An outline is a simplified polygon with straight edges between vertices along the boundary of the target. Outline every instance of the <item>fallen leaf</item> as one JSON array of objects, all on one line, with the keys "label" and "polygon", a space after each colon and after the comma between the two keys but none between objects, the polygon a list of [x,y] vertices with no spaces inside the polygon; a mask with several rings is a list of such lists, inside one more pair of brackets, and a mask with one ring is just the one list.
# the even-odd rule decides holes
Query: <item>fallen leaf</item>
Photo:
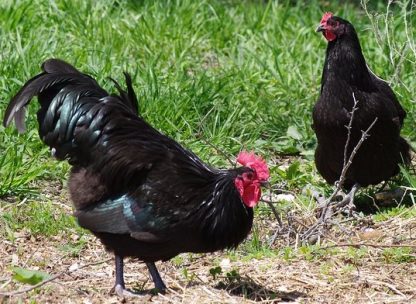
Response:
[{"label": "fallen leaf", "polygon": [[45,280],[46,279],[50,278],[50,275],[44,272],[31,270],[26,269],[18,267],[13,267],[12,270],[14,274],[13,275],[13,279],[22,283],[33,285],[37,284]]}]

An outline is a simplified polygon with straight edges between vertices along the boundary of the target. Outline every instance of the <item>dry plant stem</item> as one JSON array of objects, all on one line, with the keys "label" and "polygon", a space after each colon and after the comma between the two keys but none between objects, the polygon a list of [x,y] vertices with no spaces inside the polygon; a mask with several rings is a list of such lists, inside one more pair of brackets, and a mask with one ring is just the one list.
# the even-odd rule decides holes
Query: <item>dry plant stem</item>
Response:
[{"label": "dry plant stem", "polygon": [[75,269],[71,270],[67,270],[57,274],[35,285],[25,288],[12,292],[1,292],[0,290],[0,296],[10,297],[29,292],[46,284],[57,279],[62,276],[66,274],[69,274],[87,267],[105,263],[113,259],[114,258],[110,258],[105,260],[97,262],[86,264]]},{"label": "dry plant stem", "polygon": [[369,132],[378,120],[378,117],[376,117],[369,127],[364,131],[362,131],[362,135],[359,141],[352,151],[348,160],[341,172],[340,179],[337,184],[336,190],[334,192],[327,201],[327,205],[329,205],[333,199],[342,188],[345,181],[346,175],[347,172],[353,161],[353,160],[359,149],[365,140],[370,136]]},{"label": "dry plant stem", "polygon": [[385,282],[374,280],[368,280],[369,283],[385,286],[389,288],[390,290],[399,295],[405,298],[410,299],[407,296],[400,291],[393,285]]},{"label": "dry plant stem", "polygon": [[268,204],[274,215],[275,216],[279,226],[279,228],[282,228],[283,226],[283,224],[281,220],[280,215],[277,211],[275,207],[273,205],[274,202],[267,200],[262,199],[260,200]]},{"label": "dry plant stem", "polygon": [[[392,0],[388,0],[388,4],[387,5],[384,23],[385,23],[385,32],[388,33],[389,27],[388,29],[389,24],[388,20],[390,8],[390,4],[391,5],[393,1]],[[391,42],[390,35],[387,34],[386,36],[388,45],[390,50],[392,50],[394,49]],[[389,54],[390,61],[392,65],[393,66],[394,66],[394,62],[393,53],[394,52],[390,51]]]},{"label": "dry plant stem", "polygon": [[348,170],[351,165],[354,158],[359,149],[365,140],[370,136],[369,132],[373,127],[377,121],[379,117],[376,117],[369,127],[364,131],[362,131],[362,135],[359,141],[352,151],[347,163],[346,164],[343,168],[341,174],[339,183],[338,188],[342,188],[343,184],[345,181],[346,174]]},{"label": "dry plant stem", "polygon": [[[327,209],[332,202],[334,198],[342,188],[345,181],[347,171],[351,165],[356,154],[363,143],[369,136],[369,132],[377,121],[378,117],[377,116],[369,127],[368,127],[366,131],[362,131],[362,135],[359,141],[351,153],[347,162],[344,161],[344,165],[338,182],[335,190],[332,194],[326,201],[325,205],[323,206],[323,210],[321,214],[321,218],[325,218]],[[353,93],[354,103],[354,108],[352,109],[350,122],[347,128],[348,128],[352,125],[352,121],[354,117],[353,113],[355,112],[357,102]],[[350,139],[351,134],[349,128],[346,144],[344,148],[344,157],[346,154],[347,149],[348,151],[348,146]]]},{"label": "dry plant stem", "polygon": [[[389,51],[388,55],[390,63],[394,70],[393,74],[388,82],[393,83],[400,82],[408,91],[409,88],[402,80],[400,76],[402,66],[404,61],[415,62],[406,55],[409,53],[416,55],[416,51],[414,41],[414,29],[412,23],[408,21],[415,17],[414,16],[415,0],[399,1],[388,0],[386,10],[384,14],[371,13],[367,6],[368,0],[361,0],[361,5],[369,20],[370,20],[372,29],[376,37],[376,41],[380,49],[384,48],[384,45],[387,44]],[[407,40],[400,46],[396,40],[391,38],[394,37],[394,31],[392,32],[391,20],[389,20],[394,14],[391,8],[392,4],[401,8],[401,15],[404,25],[404,30]]]},{"label": "dry plant stem", "polygon": [[[354,91],[352,95],[354,101],[354,105],[350,113],[351,117],[348,126],[346,126],[347,130],[347,137],[346,142],[344,148],[344,155],[343,168],[341,172],[340,178],[336,185],[336,189],[328,199],[325,204],[322,214],[324,214],[327,207],[330,204],[341,189],[345,181],[345,176],[349,167],[351,164],[354,157],[362,143],[367,137],[364,138],[364,133],[361,138],[347,160],[348,149],[351,138],[351,131],[355,112],[358,108],[358,102],[355,96]],[[372,127],[373,123],[366,132],[368,132]]]},{"label": "dry plant stem", "polygon": [[349,144],[350,142],[352,125],[354,118],[355,111],[358,109],[358,101],[356,100],[354,92],[352,94],[354,102],[353,109],[352,107],[351,113],[350,111],[351,117],[348,126],[346,126],[347,128],[348,133],[347,134],[347,138],[346,143],[344,147],[344,158],[343,167],[345,167],[347,162],[347,157]]},{"label": "dry plant stem", "polygon": [[318,249],[327,249],[341,247],[353,247],[357,248],[364,247],[383,248],[416,248],[416,244],[382,244],[362,243],[337,243],[337,244],[325,246],[326,247],[321,247]]},{"label": "dry plant stem", "polygon": [[[271,200],[272,199],[266,200],[268,199],[261,198],[261,201],[266,202],[264,203],[268,204],[278,223],[278,227],[275,232],[271,238],[269,242],[269,247],[271,247],[272,246],[283,227],[283,224],[280,215],[277,211],[273,204],[278,202],[275,202]],[[272,193],[270,190],[270,199],[272,194]]]},{"label": "dry plant stem", "polygon": [[[322,207],[322,205],[317,208],[322,210],[319,218],[317,222],[304,232],[302,236],[302,241],[308,240],[314,235],[321,235],[322,233],[321,229],[328,223],[328,219],[330,219],[340,212],[339,207],[343,207],[345,204],[344,200],[338,205],[332,201],[342,188],[345,181],[347,172],[353,161],[355,156],[359,149],[366,139],[370,136],[369,133],[379,118],[377,116],[367,129],[363,131],[360,139],[349,156],[348,162],[346,157],[351,136],[351,129],[354,117],[354,113],[358,108],[357,106],[358,102],[355,97],[353,93],[354,105],[351,111],[351,117],[349,123],[346,127],[348,130],[346,143],[344,147],[344,164],[343,168],[341,172],[340,178],[336,185],[336,188],[329,198],[325,202]],[[353,191],[347,196],[351,201],[350,195],[355,195],[358,186],[357,184],[353,186]]]}]

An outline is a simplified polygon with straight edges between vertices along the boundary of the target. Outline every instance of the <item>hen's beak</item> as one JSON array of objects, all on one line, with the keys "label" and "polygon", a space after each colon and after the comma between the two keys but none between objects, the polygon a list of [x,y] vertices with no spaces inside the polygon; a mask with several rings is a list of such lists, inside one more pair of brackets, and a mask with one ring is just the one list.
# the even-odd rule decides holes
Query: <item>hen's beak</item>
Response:
[{"label": "hen's beak", "polygon": [[320,24],[316,29],[316,32],[323,32],[325,30],[325,26]]}]

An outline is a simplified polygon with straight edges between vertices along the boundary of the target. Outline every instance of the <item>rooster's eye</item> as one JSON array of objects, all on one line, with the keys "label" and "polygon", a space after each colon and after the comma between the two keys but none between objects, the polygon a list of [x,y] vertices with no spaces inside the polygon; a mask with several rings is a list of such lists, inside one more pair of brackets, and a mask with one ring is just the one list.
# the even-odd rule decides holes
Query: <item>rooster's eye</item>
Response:
[{"label": "rooster's eye", "polygon": [[246,175],[248,179],[252,179],[253,177],[253,173],[251,172],[247,173]]}]

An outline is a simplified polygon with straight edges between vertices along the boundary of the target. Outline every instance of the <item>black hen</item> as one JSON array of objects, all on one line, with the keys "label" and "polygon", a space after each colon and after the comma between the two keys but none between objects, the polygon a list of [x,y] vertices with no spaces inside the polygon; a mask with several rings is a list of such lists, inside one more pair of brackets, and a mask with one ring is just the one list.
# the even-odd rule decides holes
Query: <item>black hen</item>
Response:
[{"label": "black hen", "polygon": [[154,264],[157,260],[167,260],[183,252],[208,252],[235,247],[246,238],[251,228],[253,219],[253,207],[260,199],[261,183],[268,179],[269,173],[266,164],[252,153],[242,152],[236,160],[245,167],[228,170],[215,169],[205,164],[195,155],[153,128],[138,115],[136,99],[129,77],[126,73],[127,93],[116,83],[120,96],[110,95],[98,85],[96,81],[63,61],[52,59],[42,65],[42,73],[29,80],[11,101],[6,111],[4,122],[6,127],[14,117],[19,131],[24,131],[24,108],[36,94],[41,106],[37,114],[40,139],[50,147],[55,157],[60,160],[67,159],[72,166],[69,182],[69,188],[79,225],[93,232],[116,257],[116,293],[124,293],[123,256],[136,257],[146,262],[156,287],[163,291],[165,287]]},{"label": "black hen", "polygon": [[330,13],[325,13],[317,30],[322,33],[328,42],[324,67],[322,76],[320,97],[313,109],[313,127],[317,136],[318,144],[315,154],[315,160],[318,171],[330,185],[339,180],[344,162],[344,149],[347,139],[347,127],[350,121],[354,101],[353,94],[358,102],[358,109],[355,111],[347,154],[349,156],[361,137],[363,131],[367,129],[377,117],[377,121],[370,131],[370,135],[359,149],[346,175],[344,187],[349,190],[354,185],[367,186],[387,180],[398,173],[400,163],[408,164],[410,160],[408,143],[399,135],[406,114],[388,84],[370,71],[363,56],[357,34],[352,24],[342,18],[334,16]]}]

